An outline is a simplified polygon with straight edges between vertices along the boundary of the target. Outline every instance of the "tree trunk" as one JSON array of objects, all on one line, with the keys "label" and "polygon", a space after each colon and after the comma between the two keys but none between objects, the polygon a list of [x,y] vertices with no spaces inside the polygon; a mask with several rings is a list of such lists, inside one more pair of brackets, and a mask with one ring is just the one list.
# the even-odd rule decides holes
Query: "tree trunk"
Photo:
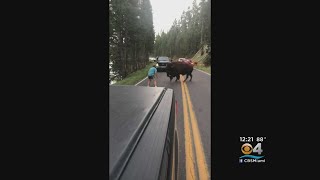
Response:
[{"label": "tree trunk", "polygon": [[134,69],[136,72],[137,68],[137,54],[136,50],[137,52],[136,43],[134,43],[134,67],[135,65]]},{"label": "tree trunk", "polygon": [[202,47],[203,43],[203,31],[204,27],[204,23],[202,20],[201,25],[202,23],[201,28],[201,37],[200,44]]},{"label": "tree trunk", "polygon": [[124,71],[125,77],[128,75],[127,60],[128,56],[127,58],[127,46],[125,43],[124,54],[124,69],[125,73]]},{"label": "tree trunk", "polygon": [[124,74],[123,73],[123,50],[122,35],[121,30],[118,31],[119,39],[119,47],[118,45],[119,53],[119,60],[121,69],[120,67],[119,72],[119,73],[121,77],[121,80]]}]

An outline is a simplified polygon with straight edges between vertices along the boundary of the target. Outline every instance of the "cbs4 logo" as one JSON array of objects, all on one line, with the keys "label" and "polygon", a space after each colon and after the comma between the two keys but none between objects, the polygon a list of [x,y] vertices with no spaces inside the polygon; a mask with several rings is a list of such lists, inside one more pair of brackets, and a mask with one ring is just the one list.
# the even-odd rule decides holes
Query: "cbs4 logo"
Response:
[{"label": "cbs4 logo", "polygon": [[253,153],[251,152],[256,153],[258,153],[260,155],[263,151],[261,146],[263,145],[261,143],[257,143],[257,145],[253,148],[251,144],[247,143],[246,143],[242,145],[241,150],[243,154],[247,155]]}]

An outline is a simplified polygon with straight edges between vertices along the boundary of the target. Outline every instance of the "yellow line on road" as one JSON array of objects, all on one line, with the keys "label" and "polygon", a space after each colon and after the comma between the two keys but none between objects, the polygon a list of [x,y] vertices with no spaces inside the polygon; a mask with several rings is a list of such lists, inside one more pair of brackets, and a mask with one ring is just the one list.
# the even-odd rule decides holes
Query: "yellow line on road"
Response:
[{"label": "yellow line on road", "polygon": [[187,103],[186,96],[184,92],[184,88],[182,83],[181,82],[182,94],[183,109],[184,123],[185,141],[185,149],[186,167],[186,180],[194,180],[196,179],[195,174],[195,169],[194,165],[195,161],[194,156],[192,139],[191,134],[191,130],[189,122],[189,118],[187,108]]},{"label": "yellow line on road", "polygon": [[[187,120],[189,125],[188,111],[184,109],[188,107],[190,115],[191,123],[192,130],[191,128],[192,137],[191,134],[187,136],[186,134],[185,137],[186,138],[193,137],[193,140],[189,140],[190,142],[194,142],[195,149],[196,153],[196,160],[197,168],[200,180],[209,180],[209,175],[205,156],[202,144],[200,133],[198,126],[197,121],[191,100],[189,92],[187,85],[183,81],[183,79],[181,75],[180,77],[182,92],[183,102],[184,116],[188,118],[186,119],[185,117],[185,123]],[[190,127],[190,125],[186,127],[185,126],[185,130]],[[190,129],[189,128],[188,130],[184,132],[190,131]],[[187,99],[187,102],[185,102],[185,99]],[[187,161],[187,156],[186,158],[186,163]],[[184,140],[187,141],[187,140],[188,139]]]},{"label": "yellow line on road", "polygon": [[189,109],[191,120],[192,129],[195,146],[196,156],[198,169],[199,175],[199,179],[202,180],[209,180],[209,175],[206,160],[201,139],[200,133],[197,122],[198,122],[196,118],[195,113],[193,109],[193,105],[192,105],[190,96],[188,88],[186,84],[187,83],[184,83],[187,96],[187,100],[189,107]]}]

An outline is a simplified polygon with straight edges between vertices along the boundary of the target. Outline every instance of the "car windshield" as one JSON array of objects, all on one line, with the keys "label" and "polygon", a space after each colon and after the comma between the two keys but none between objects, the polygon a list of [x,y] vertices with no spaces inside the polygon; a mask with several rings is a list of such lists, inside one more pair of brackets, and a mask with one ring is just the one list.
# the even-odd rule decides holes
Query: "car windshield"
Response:
[{"label": "car windshield", "polygon": [[169,58],[167,57],[160,57],[159,56],[158,61],[169,61]]}]

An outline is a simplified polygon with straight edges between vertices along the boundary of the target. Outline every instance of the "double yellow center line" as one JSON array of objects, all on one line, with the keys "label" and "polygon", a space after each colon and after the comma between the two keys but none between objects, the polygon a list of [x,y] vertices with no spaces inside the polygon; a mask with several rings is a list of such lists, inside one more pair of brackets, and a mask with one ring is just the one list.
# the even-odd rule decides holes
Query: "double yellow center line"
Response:
[{"label": "double yellow center line", "polygon": [[184,120],[185,144],[186,172],[186,180],[197,180],[195,179],[204,180],[209,180],[210,177],[208,171],[207,165],[203,148],[200,134],[196,118],[191,101],[189,91],[187,85],[183,82],[184,76],[180,75],[181,86],[182,92],[183,110]]}]

